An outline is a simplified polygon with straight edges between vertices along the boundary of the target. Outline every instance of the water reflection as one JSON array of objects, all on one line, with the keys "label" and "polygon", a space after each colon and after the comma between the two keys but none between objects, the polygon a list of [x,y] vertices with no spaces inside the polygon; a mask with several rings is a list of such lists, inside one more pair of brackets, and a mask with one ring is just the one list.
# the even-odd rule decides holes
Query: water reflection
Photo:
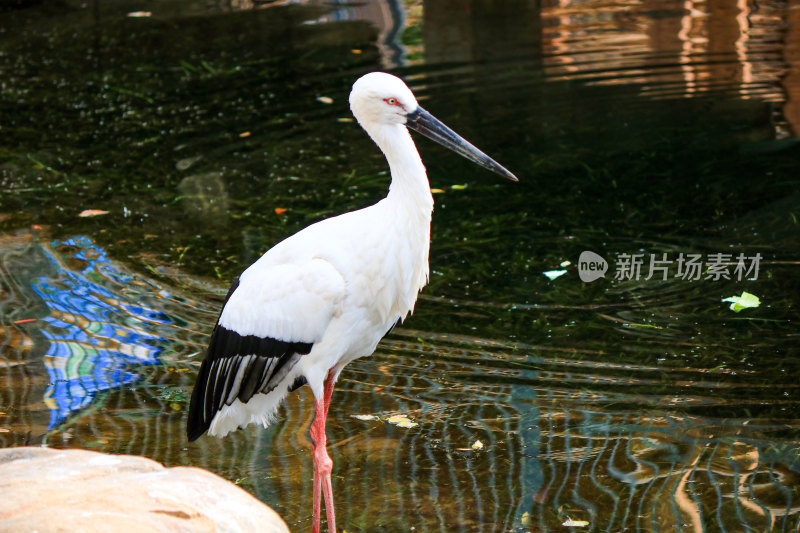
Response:
[{"label": "water reflection", "polygon": [[[796,505],[797,447],[764,442],[762,437],[797,427],[795,420],[730,420],[680,414],[670,410],[692,400],[675,391],[673,404],[669,394],[655,397],[644,392],[658,370],[630,366],[624,379],[616,378],[613,367],[592,364],[591,354],[575,361],[545,347],[525,347],[487,339],[437,335],[403,329],[383,344],[377,361],[359,364],[358,371],[370,376],[373,388],[399,399],[397,404],[422,427],[401,433],[384,424],[364,421],[365,431],[387,431],[401,442],[377,444],[386,456],[385,469],[404,463],[406,473],[395,473],[379,480],[396,486],[405,495],[397,500],[398,512],[424,522],[413,504],[422,500],[423,486],[434,487],[436,503],[458,518],[440,524],[443,530],[458,523],[465,530],[517,528],[547,530],[570,519],[587,521],[602,530],[670,530],[712,523],[736,531],[745,527],[790,529],[798,520]],[[370,412],[368,392],[357,373],[349,388],[359,394],[347,402],[356,413]],[[536,370],[537,362],[563,371]],[[367,515],[355,516],[355,523],[368,523]],[[358,494],[367,494],[371,485],[365,481]],[[472,447],[476,440],[486,444],[481,450]],[[346,491],[359,491],[349,483]],[[652,406],[643,414],[642,404]]]},{"label": "water reflection", "polygon": [[[555,79],[580,79],[590,84],[637,84],[642,92],[653,97],[668,98],[680,95],[688,97],[708,92],[735,91],[742,97],[777,102],[796,99],[798,87],[794,83],[785,84],[783,78],[790,66],[780,54],[795,39],[796,26],[783,34],[787,12],[779,5],[764,6],[737,1],[709,3],[702,0],[680,3],[657,1],[609,4],[598,2],[602,15],[586,21],[580,4],[572,2],[549,3],[543,10],[543,17],[549,20],[544,33],[545,71]],[[775,41],[775,35],[782,35],[782,41]]]},{"label": "water reflection", "polygon": [[779,104],[782,113],[776,124],[779,138],[799,133],[800,70],[797,59],[800,48],[800,29],[796,11],[781,3],[765,4],[728,0],[721,2],[694,1],[682,2],[658,0],[622,2],[556,0],[539,3],[521,0],[496,6],[478,2],[452,2],[448,0],[430,0],[425,3],[423,26],[424,53],[427,64],[444,63],[467,64],[470,73],[492,75],[484,81],[499,86],[498,77],[521,76],[519,70],[541,71],[548,81],[576,81],[587,86],[628,86],[638,95],[656,99],[689,98],[710,94],[729,95]]},{"label": "water reflection", "polygon": [[[701,369],[675,368],[667,379],[661,367],[608,362],[600,351],[570,349],[399,328],[383,341],[375,357],[354,363],[345,374],[330,418],[331,452],[338,468],[334,483],[339,501],[363,503],[340,506],[339,514],[348,531],[415,526],[422,530],[545,530],[570,520],[584,520],[603,530],[670,530],[712,523],[733,531],[744,528],[790,530],[800,519],[798,445],[778,435],[800,431],[797,420],[757,417],[742,420],[690,414],[733,402],[744,382],[728,373],[708,374]],[[23,238],[3,262],[5,275],[24,256],[41,259],[41,268],[55,268],[46,277],[32,271],[31,293],[16,292],[19,303],[39,295],[51,311],[50,318],[21,324],[34,340],[42,333],[48,376],[29,371],[5,382],[3,405],[14,413],[29,411],[42,401],[23,392],[44,389],[55,401],[51,414],[47,442],[127,453],[142,453],[171,464],[200,464],[239,482],[279,509],[297,527],[307,525],[305,499],[309,484],[296,473],[311,471],[306,432],[313,416],[313,398],[305,391],[291,398],[284,420],[266,431],[250,429],[225,440],[205,439],[187,450],[183,438],[185,397],[203,336],[194,333],[213,321],[213,310],[195,306],[193,300],[108,261],[102,250],[83,237],[40,247]],[[30,438],[31,423],[14,415],[1,436],[7,445]],[[32,369],[42,357],[35,340],[25,355],[6,343],[2,355]],[[484,303],[428,300],[426,307],[480,312]],[[62,359],[78,382],[53,383],[53,359]],[[101,391],[105,391],[102,409],[82,409]],[[398,413],[415,422],[408,427],[392,421]],[[156,354],[163,360],[149,372],[141,364],[155,363]],[[780,400],[759,399],[756,403],[780,406]],[[703,396],[702,389],[717,390],[716,396]],[[62,326],[68,334],[53,335]]]},{"label": "water reflection", "polygon": [[[40,333],[50,342],[43,358],[50,382],[44,394],[44,402],[52,410],[48,430],[62,421],[72,412],[88,406],[99,392],[129,384],[138,379],[138,375],[128,370],[131,366],[157,364],[165,339],[153,333],[155,325],[170,325],[171,321],[162,313],[152,310],[109,290],[92,279],[101,279],[113,285],[123,285],[130,281],[130,275],[116,268],[107,258],[105,252],[85,237],[76,237],[41,248],[54,269],[51,275],[39,277],[32,288],[50,310],[49,316],[41,318]],[[69,270],[63,259],[73,263],[86,263],[80,271]],[[54,249],[69,250],[67,257],[57,255]]]},{"label": "water reflection", "polygon": [[26,395],[14,401],[17,392],[40,390],[41,380],[33,380],[35,387],[13,385],[14,377],[9,376],[9,394],[4,403],[7,409],[43,402],[49,411],[48,430],[63,422],[70,414],[89,406],[100,392],[129,385],[141,378],[137,372],[141,365],[159,364],[158,356],[165,348],[166,340],[158,331],[174,328],[175,324],[166,315],[131,296],[125,287],[133,281],[131,274],[108,260],[104,251],[85,237],[76,237],[46,245],[37,241],[34,233],[22,233],[5,241],[4,273],[10,302],[28,303],[17,308],[22,316],[5,326],[5,338],[10,339],[20,336],[27,340],[16,345],[25,347],[24,351],[5,350],[3,354],[9,371],[18,367],[33,369],[43,362],[47,378],[41,398]]}]

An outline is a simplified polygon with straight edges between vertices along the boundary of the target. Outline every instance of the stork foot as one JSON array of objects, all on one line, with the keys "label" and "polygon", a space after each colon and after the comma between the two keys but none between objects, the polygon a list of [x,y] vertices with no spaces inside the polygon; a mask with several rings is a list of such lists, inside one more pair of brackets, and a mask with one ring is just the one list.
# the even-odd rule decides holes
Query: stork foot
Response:
[{"label": "stork foot", "polygon": [[318,446],[314,453],[315,470],[314,477],[314,507],[315,511],[314,520],[314,532],[319,533],[321,495],[324,499],[328,525],[328,531],[332,533],[336,531],[334,506],[331,475],[333,463],[327,453],[326,449]]},{"label": "stork foot", "polygon": [[327,442],[325,430],[325,422],[327,410],[324,398],[316,403],[316,415],[310,431],[313,442],[314,482],[313,489],[313,533],[320,533],[321,505],[322,496],[324,498],[329,532],[336,533],[335,517],[331,475],[333,463],[327,452],[326,446]]}]

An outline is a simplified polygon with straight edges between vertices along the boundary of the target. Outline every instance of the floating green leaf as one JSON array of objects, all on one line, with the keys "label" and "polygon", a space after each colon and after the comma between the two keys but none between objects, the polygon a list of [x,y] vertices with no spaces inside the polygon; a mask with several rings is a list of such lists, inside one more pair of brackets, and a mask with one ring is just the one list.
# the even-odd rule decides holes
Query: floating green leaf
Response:
[{"label": "floating green leaf", "polygon": [[741,296],[732,296],[721,300],[724,302],[731,302],[730,309],[737,313],[746,308],[754,308],[760,306],[760,299],[756,296],[743,290]]}]

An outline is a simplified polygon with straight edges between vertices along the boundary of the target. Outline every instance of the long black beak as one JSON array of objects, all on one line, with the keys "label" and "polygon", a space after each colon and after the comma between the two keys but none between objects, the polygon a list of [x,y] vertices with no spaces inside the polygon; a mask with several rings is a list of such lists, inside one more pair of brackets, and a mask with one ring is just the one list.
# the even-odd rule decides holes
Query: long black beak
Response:
[{"label": "long black beak", "polygon": [[518,181],[517,177],[498,163],[460,136],[419,105],[415,111],[407,114],[406,126],[445,147],[450,149],[471,161],[487,169],[513,181]]}]

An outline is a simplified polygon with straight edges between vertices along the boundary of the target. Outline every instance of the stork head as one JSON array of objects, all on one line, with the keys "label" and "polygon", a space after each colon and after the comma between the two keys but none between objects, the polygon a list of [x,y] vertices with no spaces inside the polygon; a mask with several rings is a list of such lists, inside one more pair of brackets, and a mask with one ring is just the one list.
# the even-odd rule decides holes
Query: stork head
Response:
[{"label": "stork head", "polygon": [[352,113],[364,129],[374,138],[375,131],[382,126],[390,126],[403,125],[454,151],[471,161],[513,181],[519,181],[513,174],[454,132],[419,105],[411,91],[401,79],[388,73],[372,72],[361,77],[354,83],[349,100]]},{"label": "stork head", "polygon": [[349,98],[351,110],[359,123],[365,126],[369,123],[386,124],[406,124],[407,114],[415,111],[419,107],[412,92],[401,79],[388,73],[378,72],[372,72],[361,77],[354,84]]}]

